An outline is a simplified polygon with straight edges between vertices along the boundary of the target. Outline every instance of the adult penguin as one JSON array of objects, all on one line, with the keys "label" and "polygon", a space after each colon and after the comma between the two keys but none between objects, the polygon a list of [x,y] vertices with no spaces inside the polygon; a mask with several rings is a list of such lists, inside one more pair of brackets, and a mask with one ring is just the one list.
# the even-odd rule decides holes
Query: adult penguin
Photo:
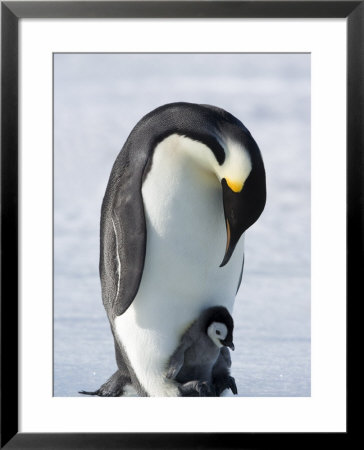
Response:
[{"label": "adult penguin", "polygon": [[99,395],[121,396],[127,383],[132,383],[141,396],[180,396],[175,382],[165,377],[166,364],[178,345],[180,337],[205,308],[220,305],[224,306],[232,313],[234,298],[241,281],[243,257],[243,233],[261,216],[266,200],[266,186],[264,164],[257,144],[245,126],[231,114],[214,106],[185,103],[172,103],[160,107],[145,116],[133,129],[113,166],[102,207],[100,271],[103,301],[114,337],[118,371],[95,393]]}]

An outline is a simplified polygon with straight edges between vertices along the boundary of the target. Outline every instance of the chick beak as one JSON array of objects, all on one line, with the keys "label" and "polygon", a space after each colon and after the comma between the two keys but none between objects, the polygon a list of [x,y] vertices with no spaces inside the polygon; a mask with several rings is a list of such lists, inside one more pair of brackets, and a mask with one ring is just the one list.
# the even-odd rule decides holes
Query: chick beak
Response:
[{"label": "chick beak", "polygon": [[229,347],[233,352],[235,349],[235,347],[232,341],[228,341],[224,340],[225,341],[221,341],[221,342],[223,345]]}]

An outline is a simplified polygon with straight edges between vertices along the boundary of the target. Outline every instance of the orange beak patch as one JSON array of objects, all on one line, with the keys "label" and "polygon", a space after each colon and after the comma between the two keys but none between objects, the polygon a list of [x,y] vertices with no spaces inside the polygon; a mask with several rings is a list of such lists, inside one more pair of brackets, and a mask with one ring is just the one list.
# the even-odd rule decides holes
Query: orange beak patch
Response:
[{"label": "orange beak patch", "polygon": [[243,186],[244,183],[236,181],[234,181],[230,179],[226,179],[227,184],[232,191],[236,193],[240,192],[242,190]]}]

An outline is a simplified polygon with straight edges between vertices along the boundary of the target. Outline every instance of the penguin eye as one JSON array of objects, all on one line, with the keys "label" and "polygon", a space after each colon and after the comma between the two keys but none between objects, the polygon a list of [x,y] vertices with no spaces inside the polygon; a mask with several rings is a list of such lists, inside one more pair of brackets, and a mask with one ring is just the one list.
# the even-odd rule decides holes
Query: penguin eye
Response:
[{"label": "penguin eye", "polygon": [[216,334],[219,335],[222,333],[218,330],[216,330]]}]

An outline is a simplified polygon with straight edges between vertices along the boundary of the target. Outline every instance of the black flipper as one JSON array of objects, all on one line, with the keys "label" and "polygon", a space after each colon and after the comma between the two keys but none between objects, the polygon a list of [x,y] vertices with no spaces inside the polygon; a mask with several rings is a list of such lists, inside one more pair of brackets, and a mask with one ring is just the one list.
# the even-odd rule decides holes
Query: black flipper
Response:
[{"label": "black flipper", "polygon": [[131,304],[139,288],[144,265],[146,245],[146,233],[143,203],[141,194],[142,174],[147,158],[145,158],[144,164],[136,165],[132,168],[129,163],[129,153],[126,148],[119,155],[114,165],[102,207],[101,226],[100,274],[102,286],[104,305],[110,318],[123,314]]},{"label": "black flipper", "polygon": [[166,377],[170,379],[175,379],[182,367],[184,363],[184,358],[186,350],[188,350],[193,343],[188,333],[190,329],[195,325],[195,321],[190,327],[188,331],[182,336],[181,341],[177,348],[172,355],[169,360],[167,370]]}]

